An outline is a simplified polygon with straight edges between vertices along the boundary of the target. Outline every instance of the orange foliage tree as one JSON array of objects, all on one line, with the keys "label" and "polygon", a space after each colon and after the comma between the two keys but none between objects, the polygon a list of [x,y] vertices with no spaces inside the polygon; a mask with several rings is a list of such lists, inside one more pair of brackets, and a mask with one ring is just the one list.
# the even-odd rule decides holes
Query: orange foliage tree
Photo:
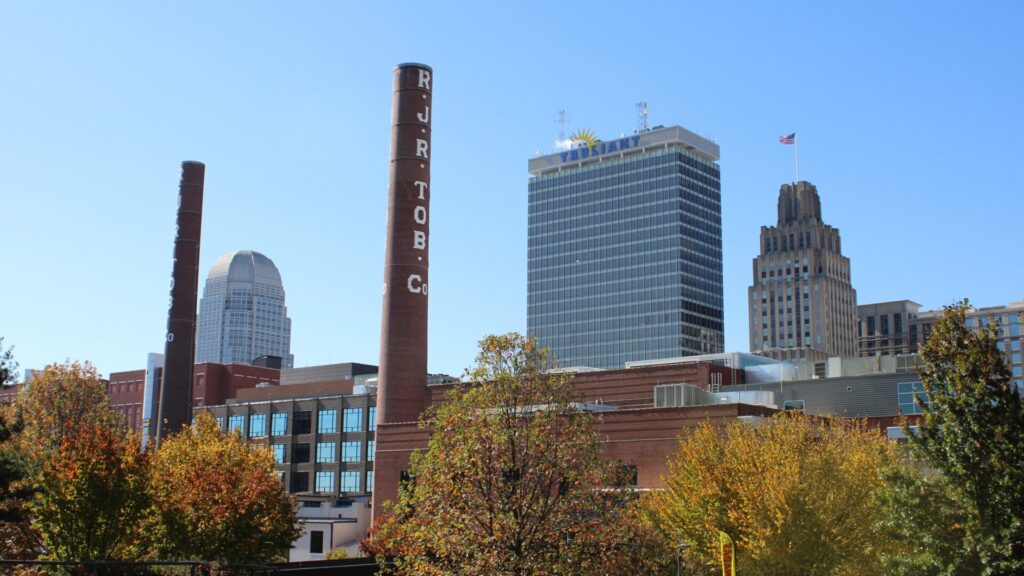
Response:
[{"label": "orange foliage tree", "polygon": [[248,444],[239,433],[222,432],[209,414],[200,414],[193,425],[163,440],[153,459],[150,488],[157,516],[162,527],[162,550],[167,557],[225,562],[229,564],[269,562],[283,559],[300,532],[296,524],[296,503],[286,492],[274,468],[273,456],[267,448]]},{"label": "orange foliage tree", "polygon": [[657,536],[630,507],[628,491],[619,490],[622,478],[615,463],[602,459],[592,414],[579,409],[570,376],[548,374],[547,351],[537,349],[535,342],[516,334],[484,338],[476,367],[466,375],[473,384],[455,387],[441,407],[422,418],[421,426],[432,430],[427,451],[413,454],[410,463],[411,480],[401,487],[399,502],[389,505],[387,517],[377,523],[363,549],[395,560],[394,571],[400,574],[430,575],[623,574],[650,573],[665,557]]},{"label": "orange foliage tree", "polygon": [[151,555],[152,550],[147,541],[149,518],[149,500],[147,492],[148,455],[140,450],[140,436],[97,424],[77,427],[76,433],[64,436],[60,447],[55,451],[43,450],[36,453],[35,496],[30,505],[36,527],[41,534],[49,558],[65,560],[144,560]]},{"label": "orange foliage tree", "polygon": [[704,424],[682,440],[677,454],[670,461],[665,490],[651,494],[644,502],[652,517],[672,541],[688,544],[687,554],[707,563],[716,560],[719,530],[731,535],[737,546],[737,572],[750,575],[801,574],[823,574],[866,575],[882,573],[881,552],[894,545],[877,522],[882,509],[880,499],[890,488],[883,479],[884,472],[901,465],[895,447],[862,421],[810,418],[797,413],[781,413],[756,425],[737,421],[723,430]]}]

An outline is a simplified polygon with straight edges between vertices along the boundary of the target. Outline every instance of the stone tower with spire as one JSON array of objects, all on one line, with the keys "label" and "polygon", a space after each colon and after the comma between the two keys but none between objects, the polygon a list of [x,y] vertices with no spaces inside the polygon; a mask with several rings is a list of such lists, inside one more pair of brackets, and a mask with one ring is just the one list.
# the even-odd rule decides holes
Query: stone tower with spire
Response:
[{"label": "stone tower with spire", "polygon": [[821,361],[829,357],[852,357],[857,355],[856,322],[857,307],[856,293],[851,284],[850,260],[842,254],[839,230],[822,222],[821,203],[816,187],[808,181],[781,186],[778,203],[778,221],[776,226],[762,226],[760,237],[760,255],[753,259],[753,281],[748,291],[750,349],[754,353],[782,360],[798,361],[802,360]]}]

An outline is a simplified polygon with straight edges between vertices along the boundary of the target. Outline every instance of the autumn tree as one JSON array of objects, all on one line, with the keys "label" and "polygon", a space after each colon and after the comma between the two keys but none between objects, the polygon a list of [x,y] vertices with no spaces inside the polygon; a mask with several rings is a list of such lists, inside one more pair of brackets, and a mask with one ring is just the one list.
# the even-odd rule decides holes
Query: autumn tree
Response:
[{"label": "autumn tree", "polygon": [[[921,363],[919,374],[926,398],[919,398],[923,417],[914,430],[906,429],[917,454],[946,478],[944,497],[950,498],[963,514],[963,538],[958,563],[971,566],[976,558],[981,567],[980,574],[1024,574],[1024,408],[1020,389],[1014,385],[1004,354],[997,348],[999,326],[994,323],[976,330],[967,325],[968,301],[947,308],[920,349]],[[930,526],[917,526],[911,537],[930,536]]]},{"label": "autumn tree", "polygon": [[126,423],[123,417],[110,403],[106,386],[91,363],[67,362],[48,366],[23,388],[15,400],[16,415],[24,422],[23,434],[25,442],[35,450],[58,451],[61,447],[66,436],[77,434],[78,429],[98,426],[126,432]]},{"label": "autumn tree", "polygon": [[229,564],[270,562],[285,558],[292,543],[301,533],[296,524],[296,503],[286,492],[276,473],[272,453],[264,446],[249,445],[239,434],[220,430],[211,416],[202,413],[193,425],[163,440],[153,459],[150,490],[164,539],[162,550],[166,557],[225,562]]},{"label": "autumn tree", "polygon": [[750,575],[871,575],[881,573],[880,551],[892,544],[877,523],[880,498],[887,488],[881,472],[900,463],[894,448],[875,430],[868,429],[863,422],[837,419],[817,419],[790,412],[755,423],[735,421],[721,430],[704,423],[682,439],[678,453],[670,460],[664,491],[650,494],[644,505],[671,540],[687,544],[687,555],[712,563],[718,551],[719,530],[731,535],[737,547],[737,572]]},{"label": "autumn tree", "polygon": [[0,411],[0,557],[8,559],[31,559],[36,557],[41,544],[39,534],[31,525],[27,503],[33,495],[35,490],[29,478],[29,458],[18,439],[22,425],[11,406],[1,406]]},{"label": "autumn tree", "polygon": [[64,560],[143,560],[152,553],[146,538],[149,524],[148,471],[148,454],[140,451],[140,437],[136,434],[126,435],[122,429],[93,424],[78,427],[75,433],[66,435],[57,451],[44,450],[37,455],[36,494],[30,505],[35,524],[41,534],[49,558]]},{"label": "autumn tree", "polygon": [[613,489],[622,485],[616,465],[602,459],[592,414],[580,409],[570,376],[550,374],[547,352],[518,334],[484,338],[475,369],[467,372],[469,384],[457,385],[439,408],[426,414],[419,425],[431,431],[427,450],[412,454],[409,466],[410,480],[402,484],[398,503],[388,504],[387,516],[376,524],[363,549],[394,559],[397,574],[420,575],[632,574],[650,573],[665,556],[654,531],[641,523],[628,504],[628,492]]}]

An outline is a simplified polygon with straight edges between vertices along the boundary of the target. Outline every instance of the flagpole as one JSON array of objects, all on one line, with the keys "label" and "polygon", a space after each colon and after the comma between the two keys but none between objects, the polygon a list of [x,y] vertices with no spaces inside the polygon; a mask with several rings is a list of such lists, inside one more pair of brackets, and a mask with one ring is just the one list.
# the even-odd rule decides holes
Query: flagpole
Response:
[{"label": "flagpole", "polygon": [[794,139],[795,149],[796,180],[797,184],[800,180],[799,175],[799,139],[795,137]]}]

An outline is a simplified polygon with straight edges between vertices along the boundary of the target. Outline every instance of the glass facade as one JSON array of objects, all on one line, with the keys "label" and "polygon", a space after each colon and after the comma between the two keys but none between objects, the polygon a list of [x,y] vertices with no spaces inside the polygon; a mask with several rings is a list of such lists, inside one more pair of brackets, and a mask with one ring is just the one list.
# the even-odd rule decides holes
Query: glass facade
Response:
[{"label": "glass facade", "polygon": [[924,390],[923,385],[918,381],[913,382],[906,382],[897,384],[899,412],[903,415],[908,415],[921,414],[922,410],[915,400],[915,397],[919,397],[924,404],[926,408],[931,408],[930,402]]},{"label": "glass facade", "polygon": [[587,366],[599,368],[622,368],[625,362],[721,352],[723,347],[723,304],[720,169],[715,161],[687,149],[686,143],[670,141],[652,150],[623,155],[580,166],[571,164],[553,172],[540,173],[529,180],[528,283],[528,332],[553,351],[562,366]]}]

